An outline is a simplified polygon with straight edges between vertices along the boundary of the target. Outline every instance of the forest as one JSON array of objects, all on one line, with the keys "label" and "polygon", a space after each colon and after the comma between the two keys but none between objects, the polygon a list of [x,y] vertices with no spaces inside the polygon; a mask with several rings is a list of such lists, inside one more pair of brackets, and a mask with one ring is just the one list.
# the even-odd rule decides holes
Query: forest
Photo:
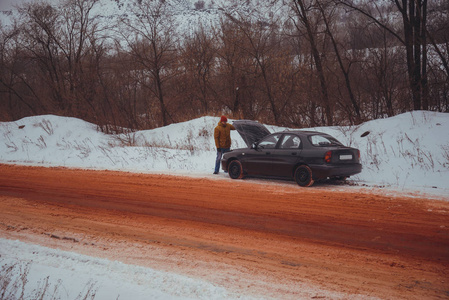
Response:
[{"label": "forest", "polygon": [[[237,1],[235,5],[221,6],[215,21],[194,23],[193,30],[182,30],[178,23],[177,1],[171,0],[134,0],[126,12],[115,18],[101,18],[95,12],[101,0],[62,0],[58,2],[32,2],[19,6],[11,24],[0,24],[0,121],[13,121],[27,116],[47,114],[80,118],[98,125],[99,130],[108,133],[155,128],[207,115],[215,117],[225,113],[229,118],[257,120],[266,124],[298,128],[340,125],[356,125],[369,120],[388,117],[412,110],[449,111],[449,2],[445,0],[289,0],[251,1]],[[196,1],[193,8],[197,13],[210,9],[204,1]],[[110,0],[113,5],[124,5],[124,0]],[[268,6],[277,7],[276,11],[264,11]]]}]

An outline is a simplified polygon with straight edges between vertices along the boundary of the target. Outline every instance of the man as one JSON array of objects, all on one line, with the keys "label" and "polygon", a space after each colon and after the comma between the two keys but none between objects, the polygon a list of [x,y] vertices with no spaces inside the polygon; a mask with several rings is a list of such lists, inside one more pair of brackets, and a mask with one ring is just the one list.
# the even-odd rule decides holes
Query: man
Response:
[{"label": "man", "polygon": [[219,123],[215,128],[214,133],[214,137],[217,150],[217,153],[215,166],[215,170],[213,174],[218,174],[223,153],[230,151],[231,143],[230,130],[235,130],[235,127],[232,125],[227,123],[227,116],[222,116]]}]

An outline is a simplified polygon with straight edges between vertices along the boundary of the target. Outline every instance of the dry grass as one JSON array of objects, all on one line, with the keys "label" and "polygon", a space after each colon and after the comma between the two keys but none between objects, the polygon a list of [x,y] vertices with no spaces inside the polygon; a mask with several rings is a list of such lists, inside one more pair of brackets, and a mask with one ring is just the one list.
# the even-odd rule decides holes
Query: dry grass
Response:
[{"label": "dry grass", "polygon": [[[62,280],[57,280],[56,283],[47,276],[41,279],[37,282],[29,282],[30,263],[25,263],[19,262],[15,264],[6,264],[1,266],[0,273],[0,300],[9,300],[13,299],[20,300],[28,299],[45,300],[70,299],[69,295],[63,293],[65,289]],[[97,291],[96,282],[89,281],[82,291],[73,299],[78,300],[91,300],[95,299]],[[31,290],[30,283],[37,283],[37,288]]]}]

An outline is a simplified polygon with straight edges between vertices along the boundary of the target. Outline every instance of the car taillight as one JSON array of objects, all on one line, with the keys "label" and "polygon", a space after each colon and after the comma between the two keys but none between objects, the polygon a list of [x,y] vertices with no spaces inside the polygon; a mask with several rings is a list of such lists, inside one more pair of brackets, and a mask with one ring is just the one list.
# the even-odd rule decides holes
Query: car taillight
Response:
[{"label": "car taillight", "polygon": [[360,150],[357,150],[358,156],[358,161],[360,161]]},{"label": "car taillight", "polygon": [[325,155],[324,159],[326,163],[330,163],[331,161],[332,155],[332,151],[329,151],[325,153]]}]

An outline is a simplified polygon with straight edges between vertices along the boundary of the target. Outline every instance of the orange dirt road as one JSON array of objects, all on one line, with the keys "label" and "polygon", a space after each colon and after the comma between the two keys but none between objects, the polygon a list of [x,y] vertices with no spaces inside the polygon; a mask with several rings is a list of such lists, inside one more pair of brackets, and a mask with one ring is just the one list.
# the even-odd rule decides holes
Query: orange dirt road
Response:
[{"label": "orange dirt road", "polygon": [[199,178],[114,172],[0,165],[0,237],[23,241],[177,273],[207,280],[243,294],[287,299],[308,298],[367,298],[374,297],[393,299],[449,299],[449,202],[396,196],[388,197],[349,187],[348,192],[336,191],[330,186],[301,188],[292,183],[269,183],[257,180],[231,180],[224,177]]}]

